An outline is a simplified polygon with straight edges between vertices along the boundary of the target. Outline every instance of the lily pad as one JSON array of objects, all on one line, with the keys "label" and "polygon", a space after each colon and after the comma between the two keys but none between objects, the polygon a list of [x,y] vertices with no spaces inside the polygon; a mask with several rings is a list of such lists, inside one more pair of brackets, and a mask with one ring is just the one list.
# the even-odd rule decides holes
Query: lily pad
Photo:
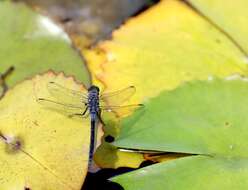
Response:
[{"label": "lily pad", "polygon": [[[182,1],[172,0],[161,1],[156,5],[137,16],[128,20],[126,23],[113,33],[111,39],[101,42],[94,48],[90,50],[84,50],[84,54],[86,58],[88,66],[92,74],[93,83],[99,85],[104,90],[110,91],[122,88],[133,84],[137,89],[136,93],[127,104],[133,104],[146,102],[150,97],[155,97],[165,90],[171,90],[177,88],[182,82],[194,80],[205,80],[214,76],[223,77],[238,73],[242,75],[247,75],[247,61],[246,54],[226,34]],[[115,153],[113,157],[117,158]]]},{"label": "lily pad", "polygon": [[99,167],[104,168],[110,168],[127,167],[138,168],[143,161],[145,161],[143,155],[136,152],[131,152],[133,153],[127,152],[119,151],[116,147],[106,142],[102,142],[102,143],[97,150],[94,156],[94,160]]},{"label": "lily pad", "polygon": [[94,83],[98,84],[100,80],[106,90],[113,90],[130,85],[134,85],[137,89],[136,96],[132,99],[132,103],[142,102],[151,97],[158,95],[161,91],[174,89],[180,85],[183,81],[200,80],[204,80],[211,76],[223,77],[238,73],[243,75],[247,75],[247,61],[246,56],[226,34],[222,32],[207,20],[181,1],[173,0],[166,0],[159,3],[138,16],[131,19],[124,25],[113,33],[112,39],[98,44],[96,48],[90,51],[86,51],[85,54],[88,65],[93,76]]},{"label": "lily pad", "polygon": [[[206,155],[202,157],[191,157],[180,159],[148,168],[140,170],[134,173],[118,177],[114,180],[122,183],[128,189],[167,189],[209,189],[247,189],[248,183],[243,183],[243,179],[247,178],[248,174],[248,161],[247,163],[248,149],[247,142],[248,132],[247,128],[248,122],[246,115],[248,108],[247,106],[248,102],[246,95],[248,92],[248,79],[235,76],[224,79],[215,79],[207,81],[196,81],[187,83],[170,92],[165,91],[155,98],[151,99],[147,102],[145,108],[146,110],[141,117],[139,111],[122,121],[122,129],[118,138],[114,144],[119,147],[146,150],[155,150],[165,152],[180,152],[184,153]],[[207,179],[208,184],[204,179]]]},{"label": "lily pad", "polygon": [[120,151],[107,140],[108,141],[104,140],[109,137],[113,140],[119,133],[120,128],[118,127],[119,120],[116,116],[116,115],[110,112],[103,112],[102,115],[105,124],[103,128],[104,132],[104,136],[103,137],[100,145],[96,151],[94,156],[94,160],[100,168],[108,168],[129,167],[136,168],[145,160],[142,154],[134,152],[131,153],[127,152]]},{"label": "lily pad", "polygon": [[233,189],[238,190],[247,189],[248,185],[247,179],[248,173],[248,163],[246,159],[241,159],[233,160],[218,158],[213,158],[205,156],[195,156],[191,157],[181,158],[176,160],[158,164],[148,167],[143,168],[133,172],[114,178],[113,181],[117,182],[122,184],[125,190],[134,190],[141,189],[146,190],[150,189],[159,190],[184,190],[188,189],[193,190],[216,190],[220,189],[233,190]]},{"label": "lily pad", "polygon": [[218,27],[225,33],[226,33],[233,42],[237,44],[242,51],[246,54],[248,53],[248,42],[247,37],[248,27],[246,18],[248,17],[247,7],[248,5],[248,1],[244,0],[240,0],[233,2],[234,1],[216,0],[213,1],[209,0],[203,0],[205,1],[197,0],[189,0],[192,6],[193,6],[214,24]]},{"label": "lily pad", "polygon": [[1,43],[0,48],[0,63],[1,67],[0,72],[3,72],[11,66],[15,66],[15,73],[7,80],[7,84],[12,87],[16,83],[21,81],[26,78],[34,76],[35,74],[44,72],[48,70],[53,70],[57,72],[62,71],[67,75],[72,75],[76,77],[76,79],[82,82],[88,87],[90,83],[90,76],[78,52],[73,49],[70,39],[65,32],[48,18],[34,12],[24,4],[16,3],[12,3],[8,1],[0,1],[0,24],[1,22],[0,39]]},{"label": "lily pad", "polygon": [[47,82],[54,81],[62,84],[66,87],[78,90],[83,90],[83,87],[75,83],[72,78],[66,78],[61,74],[56,76],[52,73],[46,74],[37,76],[32,79],[21,82],[12,89],[7,92],[5,97],[0,102],[0,153],[1,151],[0,165],[1,169],[0,174],[0,189],[25,189],[48,190],[52,189],[69,190],[80,190],[82,184],[86,175],[88,166],[89,139],[90,135],[90,126],[88,120],[76,120],[45,108],[36,102],[37,96],[48,97]]}]

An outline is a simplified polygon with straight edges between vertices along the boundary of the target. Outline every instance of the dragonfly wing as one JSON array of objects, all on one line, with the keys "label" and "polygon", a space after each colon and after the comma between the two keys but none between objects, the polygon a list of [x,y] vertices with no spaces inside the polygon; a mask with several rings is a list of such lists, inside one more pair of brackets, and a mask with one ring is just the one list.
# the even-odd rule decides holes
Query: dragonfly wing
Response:
[{"label": "dragonfly wing", "polygon": [[129,100],[130,97],[134,94],[136,90],[134,86],[129,86],[129,87],[122,89],[121,90],[109,93],[105,93],[100,96],[100,101],[102,101],[108,104],[108,103],[112,105],[120,105],[124,103],[125,101]]},{"label": "dragonfly wing", "polygon": [[77,106],[82,106],[82,104],[87,103],[87,93],[82,92],[74,90],[73,90],[66,88],[59,84],[54,82],[49,82],[47,86],[49,93],[60,102],[62,102],[68,104],[73,104]]},{"label": "dragonfly wing", "polygon": [[86,110],[87,106],[85,105],[81,107],[73,105],[74,104],[68,104],[57,102],[55,101],[42,98],[38,98],[40,99],[37,99],[37,102],[46,107],[50,109],[58,112],[71,117],[72,116],[81,116],[82,117],[85,110]]},{"label": "dragonfly wing", "polygon": [[123,117],[131,114],[134,110],[144,107],[144,105],[142,104],[132,104],[134,105],[120,106],[100,106],[101,110],[108,112],[113,112],[117,114],[119,116]]}]

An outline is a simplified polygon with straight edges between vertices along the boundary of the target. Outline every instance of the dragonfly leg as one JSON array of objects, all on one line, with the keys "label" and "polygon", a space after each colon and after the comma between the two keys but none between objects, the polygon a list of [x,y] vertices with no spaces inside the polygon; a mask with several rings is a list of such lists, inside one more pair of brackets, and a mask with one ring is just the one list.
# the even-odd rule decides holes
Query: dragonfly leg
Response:
[{"label": "dragonfly leg", "polygon": [[88,105],[82,114],[84,116],[86,113],[88,109]]},{"label": "dragonfly leg", "polygon": [[73,117],[78,116],[83,116],[83,114],[75,113],[76,114],[71,114],[67,116],[71,118]]},{"label": "dragonfly leg", "polygon": [[86,114],[88,110],[88,107],[86,107],[83,113],[76,113],[69,115],[69,117],[80,116],[82,117],[86,117],[90,114]]}]

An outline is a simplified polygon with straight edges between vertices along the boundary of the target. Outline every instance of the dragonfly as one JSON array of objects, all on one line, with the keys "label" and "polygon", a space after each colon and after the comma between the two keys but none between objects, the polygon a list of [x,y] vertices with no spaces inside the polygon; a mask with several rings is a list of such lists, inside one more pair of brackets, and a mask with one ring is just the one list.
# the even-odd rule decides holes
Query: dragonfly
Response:
[{"label": "dragonfly", "polygon": [[78,116],[82,118],[86,118],[90,115],[91,127],[90,147],[89,154],[89,164],[90,166],[93,160],[93,155],[95,150],[96,128],[97,121],[98,122],[104,123],[101,117],[101,112],[104,111],[118,113],[122,114],[122,116],[127,115],[133,110],[138,108],[143,107],[143,104],[137,104],[120,106],[125,102],[134,94],[136,90],[134,86],[130,86],[120,90],[112,92],[100,94],[100,90],[97,86],[93,85],[88,88],[87,92],[83,92],[75,90],[69,89],[55,82],[52,81],[47,84],[48,93],[56,100],[43,98],[38,98],[37,101],[45,106],[60,112],[70,117]]}]

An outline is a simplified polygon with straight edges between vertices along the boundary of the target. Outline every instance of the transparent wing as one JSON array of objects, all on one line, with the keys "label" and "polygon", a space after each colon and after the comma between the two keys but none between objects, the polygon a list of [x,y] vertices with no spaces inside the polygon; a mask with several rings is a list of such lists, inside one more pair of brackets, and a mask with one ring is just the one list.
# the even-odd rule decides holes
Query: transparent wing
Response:
[{"label": "transparent wing", "polygon": [[107,93],[103,93],[101,96],[100,94],[100,99],[101,103],[102,101],[109,104],[114,105],[120,105],[126,101],[129,100],[130,97],[134,94],[136,90],[134,86],[129,86],[129,87],[122,89],[118,91]]},{"label": "transparent wing", "polygon": [[45,107],[58,112],[68,116],[71,117],[78,116],[82,117],[85,116],[85,117],[89,114],[85,112],[87,108],[87,106],[86,105],[82,106],[76,106],[72,104],[68,104],[57,102],[55,101],[42,98],[38,98],[40,99],[37,99],[37,102],[44,106],[46,106]]},{"label": "transparent wing", "polygon": [[104,111],[109,112],[113,112],[117,114],[119,116],[126,116],[132,113],[134,110],[144,107],[144,105],[142,104],[132,104],[134,105],[118,106],[100,106],[101,110]]},{"label": "transparent wing", "polygon": [[86,103],[87,103],[87,97],[88,97],[87,93],[82,92],[74,90],[73,90],[66,88],[59,84],[54,82],[49,82],[47,86],[49,93],[61,103],[70,104],[81,107],[82,106]]}]

